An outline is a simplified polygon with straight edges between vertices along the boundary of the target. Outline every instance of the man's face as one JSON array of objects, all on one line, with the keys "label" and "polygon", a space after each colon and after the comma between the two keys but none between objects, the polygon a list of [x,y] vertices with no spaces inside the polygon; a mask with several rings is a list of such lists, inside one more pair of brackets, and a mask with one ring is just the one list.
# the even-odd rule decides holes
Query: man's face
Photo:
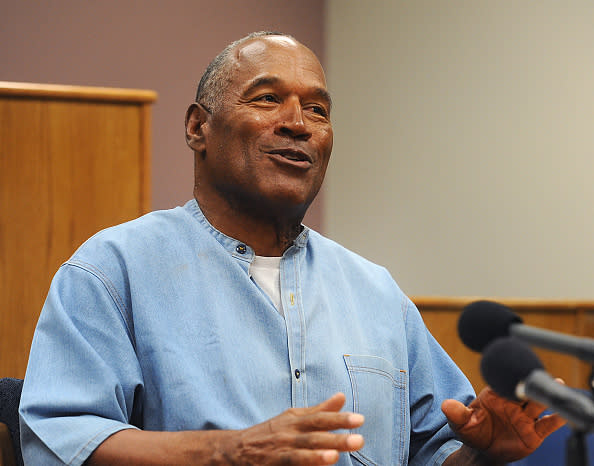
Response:
[{"label": "man's face", "polygon": [[222,105],[207,117],[206,123],[202,126],[205,148],[198,171],[197,190],[219,198],[220,201],[264,215],[279,213],[303,215],[322,184],[332,148],[333,135],[330,120],[330,101],[322,68],[314,54],[302,45],[282,36],[272,36],[252,40],[240,46],[231,65],[230,82],[222,99]]}]

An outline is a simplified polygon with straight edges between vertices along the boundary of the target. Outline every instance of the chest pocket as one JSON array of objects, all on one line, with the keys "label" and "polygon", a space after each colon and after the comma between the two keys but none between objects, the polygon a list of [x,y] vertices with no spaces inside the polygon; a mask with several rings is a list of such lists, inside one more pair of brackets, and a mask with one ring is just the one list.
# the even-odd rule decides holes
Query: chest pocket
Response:
[{"label": "chest pocket", "polygon": [[367,465],[384,465],[405,464],[408,453],[408,442],[409,420],[408,411],[407,376],[406,371],[397,370],[386,360],[380,357],[359,355],[344,355],[344,359],[348,372],[352,389],[353,411],[363,414],[365,418],[365,424],[355,432],[364,435],[365,445],[361,450],[351,453],[352,457],[362,464]]}]

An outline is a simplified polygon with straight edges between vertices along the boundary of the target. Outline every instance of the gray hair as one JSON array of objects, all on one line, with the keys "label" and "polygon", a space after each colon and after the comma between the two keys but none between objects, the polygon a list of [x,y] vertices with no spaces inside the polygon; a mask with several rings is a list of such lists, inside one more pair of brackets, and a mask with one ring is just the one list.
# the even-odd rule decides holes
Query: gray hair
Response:
[{"label": "gray hair", "polygon": [[283,36],[296,40],[291,35],[279,32],[265,31],[253,32],[242,38],[233,42],[225,47],[209,64],[201,78],[197,88],[196,101],[204,106],[210,112],[219,108],[222,102],[222,97],[229,82],[229,69],[231,62],[230,58],[234,49],[238,46],[251,39],[268,36]]}]

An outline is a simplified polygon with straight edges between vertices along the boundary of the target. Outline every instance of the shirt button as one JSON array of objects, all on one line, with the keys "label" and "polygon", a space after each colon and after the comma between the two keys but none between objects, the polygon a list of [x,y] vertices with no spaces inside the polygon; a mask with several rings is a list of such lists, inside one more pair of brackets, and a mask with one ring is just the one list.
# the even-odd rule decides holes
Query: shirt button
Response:
[{"label": "shirt button", "polygon": [[245,254],[247,250],[247,248],[245,244],[239,244],[238,246],[237,244],[236,251],[240,254]]},{"label": "shirt button", "polygon": [[301,374],[299,370],[300,369],[296,369],[294,372],[296,379],[299,379]]}]

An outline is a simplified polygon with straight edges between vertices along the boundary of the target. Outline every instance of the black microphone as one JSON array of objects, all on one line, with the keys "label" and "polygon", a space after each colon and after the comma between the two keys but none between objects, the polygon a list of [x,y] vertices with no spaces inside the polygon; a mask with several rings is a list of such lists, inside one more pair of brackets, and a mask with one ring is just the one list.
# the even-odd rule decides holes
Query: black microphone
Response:
[{"label": "black microphone", "polygon": [[481,352],[485,346],[497,338],[505,336],[516,336],[531,345],[558,352],[572,355],[586,362],[594,362],[594,340],[589,338],[572,336],[557,332],[524,325],[521,318],[506,306],[492,301],[481,300],[473,302],[465,307],[458,321],[458,332],[461,339],[466,346],[475,351]]},{"label": "black microphone", "polygon": [[544,370],[541,362],[528,345],[522,342],[515,337],[505,337],[497,339],[485,348],[481,362],[481,372],[485,380],[497,393],[506,398],[518,401],[528,399],[538,402],[550,408],[572,423],[578,431],[587,432],[594,429],[594,403],[592,399],[579,391],[564,385],[557,381]]}]

